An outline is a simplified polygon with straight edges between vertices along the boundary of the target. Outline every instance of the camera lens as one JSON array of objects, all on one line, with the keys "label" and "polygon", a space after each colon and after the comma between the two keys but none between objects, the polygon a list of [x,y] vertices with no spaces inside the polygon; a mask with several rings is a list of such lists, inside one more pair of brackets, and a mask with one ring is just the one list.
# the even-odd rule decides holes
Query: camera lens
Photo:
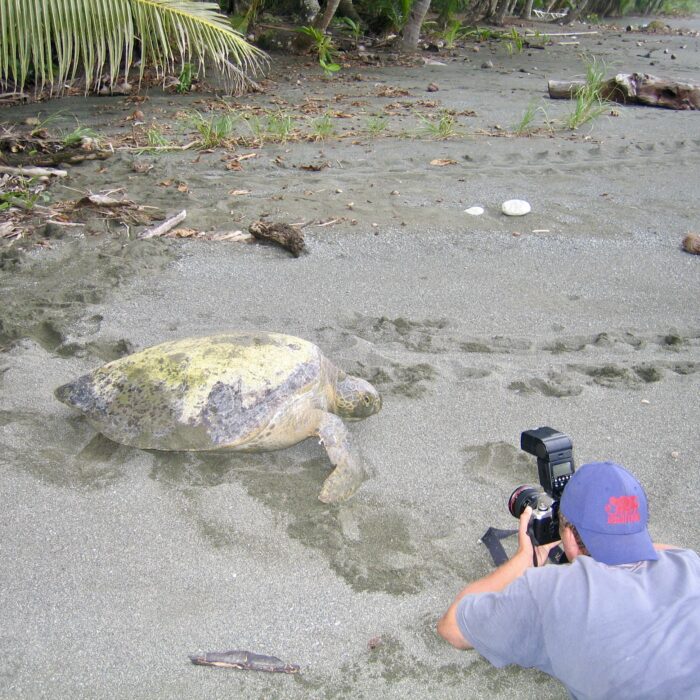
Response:
[{"label": "camera lens", "polygon": [[538,505],[539,498],[542,493],[542,489],[528,485],[520,485],[512,493],[509,499],[508,504],[509,511],[515,518],[519,518],[526,507],[530,506],[534,509]]}]

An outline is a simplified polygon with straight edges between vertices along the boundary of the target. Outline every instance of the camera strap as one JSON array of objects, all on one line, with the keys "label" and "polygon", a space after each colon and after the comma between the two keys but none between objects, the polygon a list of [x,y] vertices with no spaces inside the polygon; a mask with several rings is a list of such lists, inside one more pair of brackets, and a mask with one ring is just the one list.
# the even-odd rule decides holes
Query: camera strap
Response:
[{"label": "camera strap", "polygon": [[518,530],[510,529],[498,529],[493,527],[489,527],[485,534],[479,540],[484,544],[491,555],[495,565],[499,566],[507,561],[508,557],[501,541],[502,540],[514,534],[517,534]]},{"label": "camera strap", "polygon": [[[501,529],[489,527],[485,534],[479,540],[485,545],[491,556],[495,565],[499,566],[504,563],[509,559],[501,540],[518,533],[517,529]],[[569,562],[560,546],[556,546],[549,552],[548,557],[549,561],[554,564],[560,564]]]}]

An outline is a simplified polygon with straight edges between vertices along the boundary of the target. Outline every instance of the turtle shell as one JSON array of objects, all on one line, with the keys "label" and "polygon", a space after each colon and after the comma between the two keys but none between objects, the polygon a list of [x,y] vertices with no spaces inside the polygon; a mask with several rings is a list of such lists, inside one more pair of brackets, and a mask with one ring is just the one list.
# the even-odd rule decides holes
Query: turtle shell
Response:
[{"label": "turtle shell", "polygon": [[166,342],[111,362],[56,390],[56,398],[82,411],[96,429],[115,441],[144,449],[177,450],[254,449],[273,449],[293,444],[308,435],[292,434],[284,416],[293,408],[296,413],[315,407],[324,407],[323,370],[324,359],[318,347],[300,338],[267,332],[238,332]]}]

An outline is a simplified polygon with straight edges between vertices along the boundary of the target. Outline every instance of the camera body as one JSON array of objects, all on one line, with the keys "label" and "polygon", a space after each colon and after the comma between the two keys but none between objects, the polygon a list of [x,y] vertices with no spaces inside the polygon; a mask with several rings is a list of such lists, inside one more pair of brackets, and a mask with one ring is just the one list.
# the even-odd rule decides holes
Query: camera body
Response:
[{"label": "camera body", "polygon": [[532,507],[533,511],[528,530],[535,544],[540,545],[547,544],[559,540],[559,500],[566,484],[575,471],[572,443],[568,436],[549,427],[542,427],[521,433],[521,449],[537,457],[538,471],[541,488],[525,485],[518,486],[511,495],[508,504],[510,513],[518,519],[527,506]]}]

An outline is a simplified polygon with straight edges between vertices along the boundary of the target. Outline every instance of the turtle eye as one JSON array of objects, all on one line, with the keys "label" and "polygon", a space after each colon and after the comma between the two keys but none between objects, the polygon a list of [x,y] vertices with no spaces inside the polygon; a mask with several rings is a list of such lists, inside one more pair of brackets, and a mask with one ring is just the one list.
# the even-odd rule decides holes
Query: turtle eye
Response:
[{"label": "turtle eye", "polygon": [[369,405],[370,403],[370,397],[366,395],[363,398],[364,403],[365,405]]}]

